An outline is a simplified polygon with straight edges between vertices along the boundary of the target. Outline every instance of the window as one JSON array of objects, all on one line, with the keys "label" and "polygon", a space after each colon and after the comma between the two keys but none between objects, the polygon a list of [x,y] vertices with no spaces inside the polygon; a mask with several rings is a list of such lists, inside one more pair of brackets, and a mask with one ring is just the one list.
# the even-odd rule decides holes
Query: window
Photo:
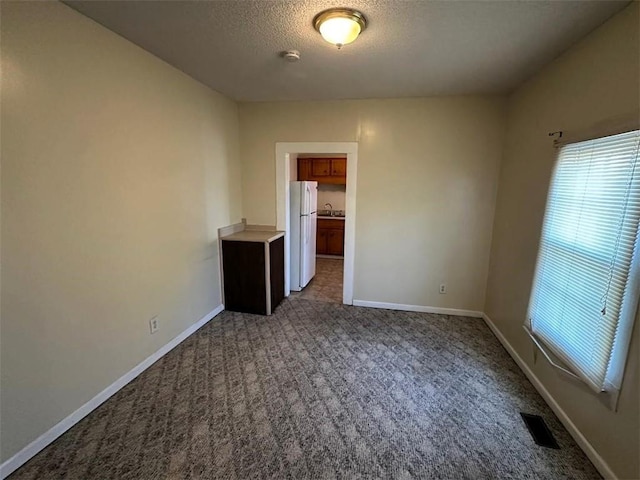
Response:
[{"label": "window", "polygon": [[544,355],[555,365],[584,381],[595,391],[611,395],[615,404],[620,387],[638,301],[640,264],[637,251],[640,210],[640,169],[638,157],[640,142],[640,131],[630,132],[566,145],[560,149],[548,196],[526,328]]}]

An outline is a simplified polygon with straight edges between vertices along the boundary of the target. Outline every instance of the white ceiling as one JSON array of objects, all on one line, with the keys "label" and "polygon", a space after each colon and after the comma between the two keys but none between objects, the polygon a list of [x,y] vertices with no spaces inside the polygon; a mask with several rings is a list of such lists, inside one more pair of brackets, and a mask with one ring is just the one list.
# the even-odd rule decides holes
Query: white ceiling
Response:
[{"label": "white ceiling", "polygon": [[[313,100],[423,96],[480,93],[503,93],[511,90],[626,5],[630,1],[492,0],[458,1],[362,0],[335,1],[327,0],[149,1],[70,1],[65,3],[221,93],[238,101]],[[368,27],[357,41],[339,50],[325,42],[312,26],[312,19],[319,11],[334,6],[348,6],[360,10],[368,19]],[[278,55],[289,48],[301,51],[301,61],[289,64]]]}]

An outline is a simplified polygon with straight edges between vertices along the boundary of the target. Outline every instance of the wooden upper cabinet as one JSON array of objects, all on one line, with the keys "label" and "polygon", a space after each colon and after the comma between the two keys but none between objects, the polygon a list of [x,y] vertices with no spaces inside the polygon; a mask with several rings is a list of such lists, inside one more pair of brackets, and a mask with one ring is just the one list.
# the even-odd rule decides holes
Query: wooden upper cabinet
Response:
[{"label": "wooden upper cabinet", "polygon": [[319,158],[317,159],[311,159],[311,175],[314,177],[321,177],[328,176],[332,175],[332,170],[331,159]]},{"label": "wooden upper cabinet", "polygon": [[311,163],[309,158],[298,158],[297,162],[298,172],[298,181],[311,181]]},{"label": "wooden upper cabinet", "polygon": [[346,158],[298,158],[298,181],[317,181],[318,183],[333,184],[346,184]]},{"label": "wooden upper cabinet", "polygon": [[334,176],[346,177],[346,159],[331,159],[331,175]]}]

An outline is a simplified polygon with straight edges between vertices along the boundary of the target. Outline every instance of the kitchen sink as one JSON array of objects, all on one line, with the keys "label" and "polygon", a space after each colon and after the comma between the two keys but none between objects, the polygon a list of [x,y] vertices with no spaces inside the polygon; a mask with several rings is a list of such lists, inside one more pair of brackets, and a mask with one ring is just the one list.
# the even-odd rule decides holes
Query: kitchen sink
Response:
[{"label": "kitchen sink", "polygon": [[318,216],[327,217],[338,217],[342,218],[346,216],[343,210],[318,210],[317,213]]}]

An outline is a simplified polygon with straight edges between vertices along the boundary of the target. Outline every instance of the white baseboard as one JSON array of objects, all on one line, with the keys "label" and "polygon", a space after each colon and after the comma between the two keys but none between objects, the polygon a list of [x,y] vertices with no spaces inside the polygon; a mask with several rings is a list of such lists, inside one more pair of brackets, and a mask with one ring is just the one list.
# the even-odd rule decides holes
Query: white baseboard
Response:
[{"label": "white baseboard", "polygon": [[188,328],[147,358],[102,391],[86,403],[0,465],[0,479],[4,479],[81,420],[157,361],[214,317],[224,310],[224,305],[220,305],[197,322]]},{"label": "white baseboard", "polygon": [[420,312],[429,313],[470,317],[479,318],[483,318],[483,313],[478,311],[435,307],[415,305],[390,303],[359,300],[353,299],[353,305],[356,306],[385,309]]},{"label": "white baseboard", "polygon": [[584,436],[561,407],[526,363],[519,355],[492,321],[485,313],[482,317],[488,326],[539,393],[554,412],[558,418],[576,442],[588,457],[602,476],[606,479],[616,480],[618,478],[606,462]]}]

